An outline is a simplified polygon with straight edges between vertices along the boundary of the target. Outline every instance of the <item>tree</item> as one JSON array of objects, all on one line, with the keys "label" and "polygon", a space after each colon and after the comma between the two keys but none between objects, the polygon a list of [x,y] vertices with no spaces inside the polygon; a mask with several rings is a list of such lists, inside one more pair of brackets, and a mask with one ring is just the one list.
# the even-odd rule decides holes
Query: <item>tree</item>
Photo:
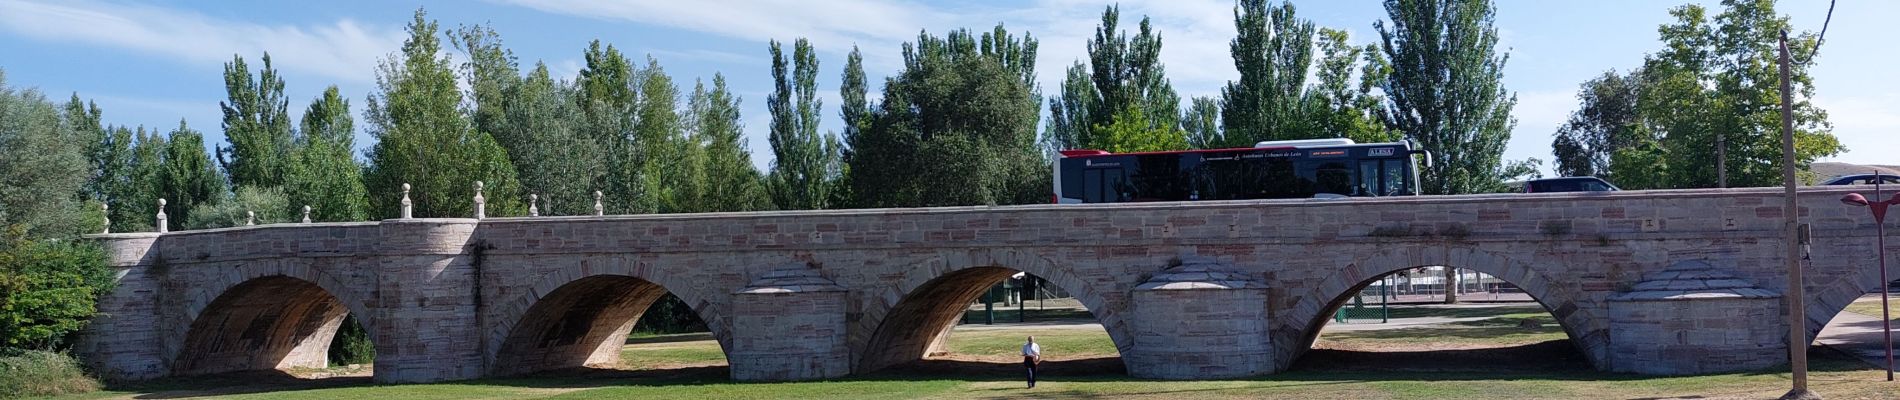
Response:
[{"label": "tree", "polygon": [[1223,135],[1212,147],[1248,147],[1259,141],[1329,137],[1312,127],[1313,119],[1304,98],[1305,78],[1311,62],[1315,27],[1312,22],[1298,18],[1290,1],[1269,9],[1266,0],[1241,0],[1235,11],[1236,38],[1229,45],[1240,80],[1228,83],[1222,90],[1221,114]]},{"label": "tree", "polygon": [[226,193],[225,181],[206,151],[202,134],[189,128],[183,120],[168,136],[157,181],[160,197],[167,200],[166,211],[171,225],[182,227],[192,220],[191,212],[200,205],[216,202]]},{"label": "tree", "polygon": [[81,195],[90,169],[87,160],[87,143],[95,138],[65,123],[67,119],[88,117],[68,115],[63,117],[59,107],[48,101],[36,90],[19,91],[7,86],[0,72],[0,229],[16,225],[36,236],[64,237],[98,230],[96,204],[83,211]]},{"label": "tree", "polygon": [[538,208],[543,215],[591,215],[593,200],[592,193],[608,174],[605,162],[608,156],[605,151],[586,130],[584,111],[574,99],[576,91],[568,85],[552,78],[546,64],[538,63],[509,99],[512,104],[507,111],[507,128],[497,134],[497,140],[507,149],[511,160],[518,168],[520,180],[526,191],[537,196],[540,202]]},{"label": "tree", "polygon": [[1228,142],[1220,125],[1222,120],[1220,103],[1217,99],[1208,97],[1196,97],[1191,100],[1191,105],[1185,112],[1182,118],[1182,128],[1185,132],[1188,145],[1193,148],[1216,148]]},{"label": "tree", "polygon": [[685,118],[681,117],[678,107],[681,103],[678,88],[656,59],[649,57],[647,67],[637,73],[639,96],[635,106],[634,139],[640,164],[642,191],[656,203],[658,213],[696,212],[703,205],[700,200],[703,182],[701,148],[688,136]]},{"label": "tree", "polygon": [[1036,128],[1041,100],[1033,88],[1036,41],[1027,35],[1016,37],[1001,26],[980,35],[967,30],[956,30],[941,38],[921,32],[916,42],[904,45],[905,70],[886,80],[883,98],[870,127],[852,139],[853,157],[849,166],[854,207],[899,207],[1033,203],[1047,201],[1048,169],[1036,142]]},{"label": "tree", "polygon": [[[1061,95],[1050,100],[1050,124],[1045,139],[1049,150],[1080,148],[1104,149],[1114,145],[1126,148],[1134,140],[1146,144],[1138,147],[1156,150],[1174,150],[1186,143],[1185,138],[1171,137],[1132,138],[1133,134],[1180,135],[1180,99],[1165,76],[1164,66],[1159,61],[1162,39],[1153,31],[1148,18],[1143,16],[1137,33],[1131,40],[1126,31],[1116,31],[1119,20],[1118,6],[1108,6],[1104,12],[1094,38],[1088,42],[1089,63],[1086,69],[1080,61],[1069,69]],[[1110,139],[1095,128],[1120,125],[1116,138]],[[1129,125],[1139,121],[1147,126]]]},{"label": "tree", "polygon": [[635,105],[638,97],[634,89],[637,85],[635,74],[631,62],[612,45],[604,46],[596,39],[583,54],[586,65],[577,75],[577,88],[576,99],[585,115],[584,131],[605,155],[606,174],[594,182],[594,188],[605,193],[604,206],[609,213],[648,213],[657,211],[659,207],[655,198],[646,193],[647,183],[643,169],[643,144],[634,140]]},{"label": "tree", "polygon": [[285,182],[293,140],[291,122],[287,112],[287,100],[283,94],[285,83],[273,68],[270,56],[267,52],[262,58],[263,64],[255,81],[243,58],[236,56],[223,67],[228,101],[220,103],[223,113],[223,125],[228,146],[219,146],[217,150],[218,163],[230,174],[230,183],[235,186],[279,187]]},{"label": "tree", "polygon": [[371,134],[379,140],[369,151],[370,164],[364,176],[374,215],[397,216],[403,183],[412,184],[411,196],[416,217],[467,217],[473,215],[473,186],[478,180],[486,183],[487,213],[495,216],[524,214],[523,197],[506,153],[489,134],[471,129],[470,123],[458,109],[462,100],[449,59],[443,54],[437,34],[438,25],[419,9],[407,30],[410,34],[399,53],[384,61],[378,69],[378,93],[369,96],[367,114]]},{"label": "tree", "polygon": [[779,208],[792,210],[828,208],[829,186],[833,184],[831,169],[837,162],[836,146],[828,144],[826,136],[818,133],[819,113],[823,103],[815,97],[818,62],[808,40],[801,38],[795,41],[792,59],[791,76],[787,75],[787,61],[777,40],[770,43],[775,89],[766,102],[772,118],[770,141],[775,155],[768,183],[774,199]]},{"label": "tree", "polygon": [[[1726,0],[1723,12],[1710,19],[1702,6],[1688,5],[1671,10],[1675,21],[1658,29],[1664,49],[1646,58],[1637,93],[1637,113],[1642,125],[1633,145],[1612,155],[1610,169],[1619,176],[1619,184],[1640,188],[1684,188],[1779,185],[1781,119],[1777,56],[1778,32],[1794,30],[1786,17],[1778,15],[1769,0]],[[1845,150],[1830,132],[1825,112],[1811,103],[1814,91],[1809,62],[1796,62],[1791,67],[1797,169],[1805,170],[1815,159]],[[1809,32],[1789,38],[1790,54],[1810,54],[1818,39]],[[1625,182],[1640,177],[1640,186]]]},{"label": "tree", "polygon": [[94,316],[96,298],[111,291],[114,281],[112,270],[107,265],[105,253],[95,244],[83,241],[34,239],[28,236],[25,224],[0,227],[0,347],[49,350],[69,348],[76,336]]},{"label": "tree", "polygon": [[697,130],[696,136],[705,145],[705,199],[707,211],[752,211],[773,209],[773,203],[767,191],[761,173],[753,166],[750,155],[746,148],[740,112],[740,99],[732,95],[723,76],[715,73],[711,91],[706,90],[703,84],[697,84],[689,101]]},{"label": "tree", "polygon": [[[279,188],[261,188],[254,186],[243,186],[214,201],[201,203],[192,208],[189,214],[191,219],[183,222],[183,228],[191,230],[243,226],[248,222],[263,224],[293,222],[301,220],[301,208],[305,205],[293,203]],[[289,212],[293,208],[297,208],[297,212]]]},{"label": "tree", "polygon": [[1134,107],[1128,107],[1114,114],[1110,124],[1094,126],[1091,130],[1097,144],[1089,147],[1114,152],[1142,152],[1176,150],[1186,148],[1188,144],[1184,132],[1173,126],[1158,126],[1148,119],[1148,114]]},{"label": "tree", "polygon": [[1556,172],[1561,176],[1597,176],[1616,183],[1619,177],[1611,173],[1611,161],[1616,152],[1631,147],[1643,139],[1642,124],[1638,111],[1638,95],[1642,73],[1639,69],[1626,75],[1611,70],[1582,84],[1577,95],[1580,102],[1579,107],[1557,131],[1552,146]]},{"label": "tree", "polygon": [[[1401,139],[1399,132],[1388,129],[1381,120],[1383,97],[1371,91],[1384,77],[1384,65],[1375,46],[1352,46],[1347,31],[1320,28],[1317,36],[1320,55],[1315,74],[1317,81],[1308,91],[1303,101],[1310,103],[1313,123],[1318,135],[1325,137],[1343,137],[1362,143],[1392,142]],[[1354,75],[1356,68],[1360,72],[1355,86]]]},{"label": "tree", "polygon": [[284,212],[299,211],[304,204],[312,207],[312,221],[360,221],[370,218],[362,166],[353,158],[355,130],[348,100],[342,97],[337,87],[331,86],[310,104],[303,115],[301,132],[290,158],[290,165],[283,190],[286,200]]},{"label": "tree", "polygon": [[1386,120],[1434,155],[1436,161],[1421,174],[1421,189],[1424,194],[1489,193],[1502,185],[1502,152],[1515,122],[1510,114],[1516,98],[1501,86],[1502,70],[1508,56],[1496,54],[1497,32],[1492,23],[1496,12],[1489,0],[1386,0],[1385,5],[1391,20],[1374,23],[1381,36],[1380,49],[1391,62],[1391,74],[1381,87],[1387,96]]}]

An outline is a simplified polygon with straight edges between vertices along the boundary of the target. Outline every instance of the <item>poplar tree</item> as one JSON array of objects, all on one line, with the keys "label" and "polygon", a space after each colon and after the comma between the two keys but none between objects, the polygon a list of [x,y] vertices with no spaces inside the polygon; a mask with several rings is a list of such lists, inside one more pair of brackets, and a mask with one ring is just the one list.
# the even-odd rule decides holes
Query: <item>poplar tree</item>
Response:
[{"label": "poplar tree", "polygon": [[740,99],[731,93],[723,76],[715,73],[711,90],[707,90],[703,84],[697,84],[689,102],[697,129],[695,135],[705,145],[704,160],[705,191],[703,197],[707,211],[753,211],[773,209],[773,203],[766,189],[763,176],[753,165],[749,152],[746,147],[740,111]]},{"label": "poplar tree", "polygon": [[1235,10],[1235,26],[1238,34],[1230,43],[1230,50],[1241,79],[1226,84],[1221,93],[1222,134],[1207,147],[1248,147],[1259,141],[1328,137],[1313,127],[1314,120],[1304,99],[1307,73],[1312,61],[1315,24],[1298,18],[1291,2],[1285,2],[1277,7],[1269,7],[1266,0],[1241,0]]},{"label": "poplar tree", "polygon": [[524,199],[505,151],[488,133],[475,130],[458,108],[463,101],[450,60],[442,51],[437,23],[428,19],[420,9],[407,29],[410,34],[399,53],[384,61],[378,69],[378,92],[368,98],[367,114],[370,134],[379,140],[368,152],[370,163],[364,176],[374,216],[397,216],[403,183],[412,184],[411,196],[416,217],[473,217],[474,182],[486,183],[487,215],[497,216],[523,215]]},{"label": "poplar tree", "polygon": [[224,179],[205,150],[202,134],[190,128],[181,120],[179,126],[170,133],[166,141],[156,180],[159,197],[167,200],[166,211],[171,229],[189,226],[194,217],[192,213],[198,206],[218,202],[227,192]]},{"label": "poplar tree", "polygon": [[1118,6],[1108,6],[1104,12],[1094,38],[1088,42],[1089,63],[1085,66],[1080,60],[1069,69],[1061,95],[1049,101],[1050,119],[1045,145],[1050,151],[1074,148],[1088,148],[1115,151],[1148,151],[1180,149],[1186,146],[1185,134],[1180,130],[1180,99],[1166,77],[1164,68],[1159,59],[1163,39],[1152,29],[1149,19],[1144,16],[1140,22],[1137,34],[1131,38],[1126,31],[1117,31],[1120,16]]},{"label": "poplar tree", "polygon": [[238,56],[224,66],[224,78],[228,99],[220,104],[223,114],[223,123],[227,144],[217,147],[217,162],[229,173],[231,185],[238,186],[277,187],[283,186],[288,167],[288,161],[293,142],[291,121],[287,111],[287,101],[283,93],[285,84],[274,68],[269,54],[265,53],[262,59],[263,65],[254,79],[244,59]]},{"label": "poplar tree", "polygon": [[363,176],[363,168],[354,158],[354,122],[349,103],[335,86],[330,86],[308,106],[302,118],[300,134],[290,159],[291,163],[283,190],[287,209],[283,212],[298,211],[305,205],[312,207],[311,220],[326,222],[371,220]]},{"label": "poplar tree", "polygon": [[1391,74],[1381,87],[1387,96],[1386,120],[1434,155],[1435,163],[1422,169],[1420,186],[1423,194],[1458,194],[1492,192],[1502,187],[1503,162],[1500,158],[1515,122],[1510,113],[1517,99],[1501,85],[1502,71],[1508,56],[1496,53],[1497,31],[1493,26],[1495,9],[1489,0],[1386,0],[1385,5],[1391,22],[1374,22],[1381,37],[1380,50],[1391,63]]},{"label": "poplar tree", "polygon": [[775,155],[769,180],[772,195],[778,208],[792,210],[828,208],[829,190],[837,160],[837,144],[818,132],[819,112],[823,103],[816,98],[816,77],[819,66],[812,47],[805,38],[795,40],[789,77],[786,59],[777,40],[770,43],[775,89],[767,101],[772,123],[769,138]]}]

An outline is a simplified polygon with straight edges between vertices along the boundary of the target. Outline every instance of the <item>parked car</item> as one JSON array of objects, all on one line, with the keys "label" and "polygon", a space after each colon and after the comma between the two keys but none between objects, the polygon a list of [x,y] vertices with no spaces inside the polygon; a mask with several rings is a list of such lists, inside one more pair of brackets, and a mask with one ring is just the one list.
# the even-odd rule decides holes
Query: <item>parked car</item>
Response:
[{"label": "parked car", "polygon": [[[1875,174],[1852,174],[1835,177],[1824,182],[1823,185],[1870,185],[1874,183]],[[1881,174],[1880,178],[1881,184],[1900,184],[1900,176],[1889,174]]]},{"label": "parked car", "polygon": [[1523,186],[1524,193],[1575,192],[1614,191],[1620,190],[1610,183],[1594,176],[1581,176],[1579,177],[1567,177],[1540,179],[1526,181]]}]

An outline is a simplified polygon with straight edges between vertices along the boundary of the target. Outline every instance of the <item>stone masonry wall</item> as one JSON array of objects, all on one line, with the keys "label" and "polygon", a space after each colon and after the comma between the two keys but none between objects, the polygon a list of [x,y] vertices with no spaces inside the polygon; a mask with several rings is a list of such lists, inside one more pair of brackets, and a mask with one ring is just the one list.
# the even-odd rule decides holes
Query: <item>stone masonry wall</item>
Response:
[{"label": "stone masonry wall", "polygon": [[[190,324],[228,288],[266,275],[312,281],[362,319],[378,343],[377,381],[400,382],[474,378],[491,371],[500,346],[538,301],[569,282],[600,275],[628,276],[659,285],[684,299],[711,327],[724,348],[733,349],[736,292],[761,273],[788,263],[807,264],[842,287],[848,358],[876,357],[879,332],[907,329],[883,324],[924,283],[969,268],[998,267],[1040,275],[1084,301],[1125,355],[1141,352],[1129,322],[1144,303],[1133,288],[1182,258],[1206,257],[1267,285],[1258,307],[1268,325],[1275,369],[1284,369],[1309,345],[1326,312],[1358,284],[1390,271],[1426,265],[1450,265],[1491,273],[1524,288],[1550,309],[1593,363],[1605,369],[1611,347],[1608,296],[1677,260],[1711,260],[1763,289],[1785,290],[1779,191],[1766,189],[1440,196],[1356,199],[817,211],[637,216],[399,220],[341,224],[288,224],[187,232],[98,235],[121,270],[119,290],[106,298],[82,350],[91,364],[115,378],[138,379],[167,375]],[[1806,284],[1810,333],[1875,283],[1870,218],[1835,201],[1850,188],[1804,188],[1802,216],[1814,227],[1815,252]],[[1132,372],[1152,367],[1132,357],[1123,359]],[[909,328],[940,331],[940,325]]]}]

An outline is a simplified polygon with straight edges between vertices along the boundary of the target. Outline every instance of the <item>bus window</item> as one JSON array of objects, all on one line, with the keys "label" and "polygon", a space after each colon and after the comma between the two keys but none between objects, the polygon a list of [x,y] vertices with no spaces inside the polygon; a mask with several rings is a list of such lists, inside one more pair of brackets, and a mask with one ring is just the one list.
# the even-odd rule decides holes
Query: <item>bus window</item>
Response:
[{"label": "bus window", "polygon": [[1359,162],[1359,179],[1355,195],[1362,196],[1375,196],[1380,195],[1380,188],[1382,187],[1379,180],[1380,174],[1380,163],[1376,160],[1364,160]]},{"label": "bus window", "polygon": [[1335,161],[1329,161],[1318,165],[1315,171],[1315,193],[1326,193],[1342,195],[1351,195],[1353,187],[1351,177],[1352,171],[1345,162]]},{"label": "bus window", "polygon": [[1401,195],[1409,193],[1407,186],[1410,177],[1405,173],[1405,160],[1397,159],[1382,160],[1384,168],[1383,181],[1384,179],[1384,189],[1381,195]]}]

